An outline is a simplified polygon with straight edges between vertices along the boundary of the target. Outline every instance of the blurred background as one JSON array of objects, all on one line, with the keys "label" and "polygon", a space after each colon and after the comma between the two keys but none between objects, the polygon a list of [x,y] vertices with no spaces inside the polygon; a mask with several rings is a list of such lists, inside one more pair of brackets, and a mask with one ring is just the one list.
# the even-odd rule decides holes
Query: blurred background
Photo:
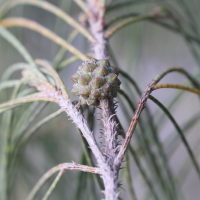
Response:
[{"label": "blurred background", "polygon": [[[110,40],[109,44],[120,68],[127,72],[137,83],[142,92],[153,78],[165,68],[177,66],[185,69],[199,80],[200,62],[199,46],[195,43],[189,43],[182,35],[150,21],[144,21],[132,24],[117,32]],[[36,131],[20,153],[12,187],[10,199],[24,200],[33,186],[47,170],[61,163],[73,161],[82,164],[86,164],[80,137],[74,124],[69,121],[67,114],[63,113],[45,124]],[[176,183],[178,194],[178,199],[193,200],[200,200],[200,181],[187,152],[171,122],[154,103],[148,100],[147,104],[153,117],[157,131],[157,135],[167,156],[169,165]],[[173,89],[161,89],[151,94],[167,107],[184,132],[199,164],[200,154],[200,107],[199,97],[193,94],[185,92],[172,104],[173,99],[181,92]],[[125,7],[108,12],[106,21],[123,13],[139,13],[144,15],[151,13],[159,6],[167,7],[181,22],[185,30],[199,38],[200,27],[198,23],[200,3],[198,0],[184,1],[192,16],[193,22],[188,13],[181,5],[180,0],[162,0],[152,1],[144,0],[132,1],[136,2]],[[71,200],[82,199],[102,199],[103,196],[97,183],[91,185],[91,176],[97,176],[81,172],[67,170],[52,195],[49,199],[67,199]],[[41,58],[52,62],[60,47],[45,37],[33,31],[21,28],[8,28],[12,33],[20,40],[34,59]],[[6,17],[14,16],[27,18],[33,20],[46,27],[65,39],[69,36],[73,29],[60,19],[48,12],[37,7],[20,5],[7,12]],[[154,199],[133,158],[129,155],[129,165],[133,184],[138,200]],[[20,54],[6,41],[0,36],[0,75],[12,64],[24,61]],[[117,111],[117,115],[125,131],[128,129],[133,113],[123,96],[118,95],[119,106]],[[150,158],[138,149],[141,162],[161,199],[166,199],[165,195],[160,188],[160,184],[156,177],[156,171],[149,167]],[[49,0],[49,2],[57,6],[77,20],[82,10],[71,0]],[[77,61],[60,70],[60,76],[69,92],[72,87],[71,75],[75,73],[82,61]],[[85,53],[91,53],[91,44],[79,33],[72,43],[76,48]],[[140,98],[128,81],[119,76],[122,83],[121,87],[128,95],[135,106]],[[56,104],[50,103],[44,107],[41,102],[42,112],[38,114],[28,128],[59,108]],[[171,73],[162,79],[161,83],[169,83],[184,84],[189,83],[184,76],[178,73]],[[124,169],[120,171],[120,181],[122,181],[121,199],[132,199],[129,192]],[[145,128],[145,132],[151,144],[151,137],[149,125],[145,112],[141,116]],[[137,127],[130,145],[139,149],[138,136],[142,130]],[[53,176],[38,194],[37,199],[41,199],[53,180]],[[4,102],[10,98],[10,90],[0,93],[0,101]],[[94,127],[95,137],[99,138],[99,122],[95,120]],[[152,143],[151,147],[160,163],[158,150]],[[12,79],[17,79],[21,77],[20,72],[13,73]],[[72,57],[70,53],[66,52],[63,60]],[[108,1],[111,6],[123,1]],[[190,28],[191,22],[196,27],[196,33]],[[196,58],[191,50],[191,44],[197,54]],[[22,114],[27,108],[28,104],[21,109]],[[98,119],[98,108],[94,117]],[[70,94],[71,99],[76,100],[76,97]],[[7,1],[1,0],[1,6]],[[167,179],[164,169],[163,177]],[[95,191],[95,196],[90,194]]]}]

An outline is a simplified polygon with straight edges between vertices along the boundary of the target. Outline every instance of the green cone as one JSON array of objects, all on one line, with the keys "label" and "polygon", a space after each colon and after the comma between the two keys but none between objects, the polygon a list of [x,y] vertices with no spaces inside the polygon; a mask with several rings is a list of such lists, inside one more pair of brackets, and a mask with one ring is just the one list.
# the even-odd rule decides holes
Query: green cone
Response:
[{"label": "green cone", "polygon": [[72,93],[77,96],[79,96],[79,103],[81,104],[85,104],[87,103],[89,105],[98,106],[100,102],[99,103],[100,99],[107,98],[113,98],[117,96],[117,93],[120,87],[121,82],[118,78],[119,70],[117,67],[110,66],[109,60],[105,59],[97,60],[93,58],[88,61],[83,62],[78,68],[78,71],[72,76],[72,80],[74,84],[72,89]]}]

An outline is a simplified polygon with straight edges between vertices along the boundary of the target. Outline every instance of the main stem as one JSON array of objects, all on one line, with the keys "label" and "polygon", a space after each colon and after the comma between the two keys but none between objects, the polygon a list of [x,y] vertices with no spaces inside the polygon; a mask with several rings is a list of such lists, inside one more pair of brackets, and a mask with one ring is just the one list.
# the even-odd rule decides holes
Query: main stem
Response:
[{"label": "main stem", "polygon": [[[99,102],[102,110],[104,128],[105,146],[105,150],[106,162],[104,166],[98,166],[101,168],[103,181],[104,181],[105,191],[104,190],[106,200],[118,200],[119,194],[118,183],[118,179],[119,167],[115,167],[114,160],[116,156],[117,150],[117,126],[114,114],[115,114],[113,99],[103,99]],[[89,19],[90,26],[92,35],[97,40],[93,46],[94,54],[96,59],[102,59],[107,58],[106,42],[104,35],[105,34],[104,29],[104,17],[105,5],[95,0],[88,0],[91,9],[95,16],[95,18]]]},{"label": "main stem", "polygon": [[105,149],[106,163],[107,168],[102,175],[104,181],[105,189],[105,194],[106,200],[117,200],[119,195],[119,191],[118,186],[119,186],[118,179],[119,167],[114,166],[114,161],[117,155],[117,130],[117,126],[114,114],[115,114],[114,108],[114,104],[112,99],[103,99],[100,101],[100,105],[102,110],[103,121],[104,127]]}]

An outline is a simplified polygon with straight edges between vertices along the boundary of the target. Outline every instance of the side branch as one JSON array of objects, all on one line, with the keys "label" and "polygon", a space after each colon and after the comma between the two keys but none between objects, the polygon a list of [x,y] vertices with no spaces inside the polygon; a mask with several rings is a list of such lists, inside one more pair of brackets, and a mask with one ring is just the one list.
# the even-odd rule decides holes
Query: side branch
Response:
[{"label": "side branch", "polygon": [[170,69],[166,69],[168,70],[165,70],[160,74],[155,77],[143,93],[138,104],[135,112],[129,127],[125,138],[118,154],[114,162],[115,167],[119,167],[121,164],[125,155],[126,150],[131,139],[133,133],[138,121],[138,117],[139,118],[142,111],[145,107],[146,102],[153,90],[159,89],[162,88],[171,88],[182,89],[199,95],[200,97],[200,90],[195,89],[181,85],[173,84],[165,84],[155,85],[168,73],[172,71]]},{"label": "side branch", "polygon": [[140,100],[138,104],[135,112],[129,127],[125,138],[122,145],[121,146],[120,150],[116,158],[115,157],[114,166],[118,168],[121,164],[125,155],[127,148],[132,136],[132,134],[135,128],[138,121],[138,119],[142,111],[145,107],[146,102],[151,92],[151,87],[147,87],[147,88],[142,95]]},{"label": "side branch", "polygon": [[63,97],[64,96],[60,95],[57,103],[58,103],[63,110],[68,114],[79,129],[80,129],[88,143],[94,155],[97,160],[99,166],[104,166],[105,164],[105,158],[100,149],[95,139],[93,134],[90,129],[86,119],[83,116],[71,102],[67,102]]}]

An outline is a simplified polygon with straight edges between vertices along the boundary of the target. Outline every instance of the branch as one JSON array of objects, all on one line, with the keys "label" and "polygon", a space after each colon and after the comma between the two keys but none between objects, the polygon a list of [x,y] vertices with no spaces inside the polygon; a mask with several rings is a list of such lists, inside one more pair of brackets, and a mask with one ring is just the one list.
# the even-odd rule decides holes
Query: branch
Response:
[{"label": "branch", "polygon": [[90,41],[93,43],[95,43],[95,40],[87,30],[73,19],[73,18],[63,11],[52,4],[46,1],[34,0],[14,0],[7,2],[3,5],[1,9],[0,8],[1,17],[5,15],[10,9],[18,5],[23,4],[28,4],[39,7],[52,13],[58,17],[59,17],[69,24],[81,33]]},{"label": "branch", "polygon": [[56,99],[54,98],[47,97],[45,93],[39,92],[37,93],[23,97],[13,100],[9,101],[5,103],[0,104],[0,113],[12,108],[15,106],[17,106],[25,103],[37,101],[45,101],[56,102]]},{"label": "branch", "polygon": [[151,88],[153,90],[151,91],[158,89],[164,88],[168,88],[179,89],[188,91],[194,93],[198,95],[200,95],[200,90],[194,89],[186,86],[175,84],[159,84],[161,85],[156,85]]},{"label": "branch", "polygon": [[138,169],[142,175],[151,192],[155,199],[158,200],[159,200],[159,198],[154,188],[154,185],[149,178],[143,166],[142,167],[142,162],[141,162],[137,153],[130,145],[129,148],[130,152],[134,159],[136,166],[137,164]]},{"label": "branch", "polygon": [[102,99],[100,102],[101,109],[103,118],[104,129],[105,145],[106,143],[105,149],[105,153],[107,157],[112,157],[114,158],[117,152],[117,134],[118,136],[117,129],[117,124],[115,118],[115,105],[113,101],[114,100],[106,99]]},{"label": "branch", "polygon": [[20,80],[10,80],[8,81],[4,81],[0,83],[0,91],[7,88],[13,87],[19,84],[20,82]]},{"label": "branch", "polygon": [[168,117],[175,127],[181,139],[184,144],[186,149],[187,149],[189,155],[195,168],[198,175],[199,180],[200,178],[200,169],[197,161],[194,154],[193,153],[190,147],[188,142],[179,126],[176,122],[172,115],[170,113],[166,107],[165,109],[165,106],[156,99],[153,96],[149,95],[149,99],[151,99],[154,103],[158,105]]},{"label": "branch", "polygon": [[36,184],[33,188],[29,195],[28,194],[27,200],[33,200],[35,196],[40,189],[51,176],[58,171],[65,170],[76,170],[80,171],[93,173],[97,174],[101,174],[101,170],[98,168],[91,167],[74,163],[62,163],[64,164],[60,164],[54,167],[45,173]]},{"label": "branch", "polygon": [[37,59],[35,60],[36,64],[37,64],[41,65],[47,69],[52,75],[56,81],[58,85],[62,92],[62,94],[67,102],[68,100],[69,102],[69,96],[65,87],[57,72],[55,70],[48,62],[44,60]]},{"label": "branch", "polygon": [[125,172],[128,185],[129,190],[132,200],[137,200],[137,197],[134,189],[133,182],[131,176],[129,165],[129,157],[127,152],[126,157],[126,171]]},{"label": "branch", "polygon": [[95,21],[95,19],[96,19],[94,14],[90,9],[86,3],[81,0],[74,0],[77,4],[85,13],[91,20]]},{"label": "branch", "polygon": [[105,24],[105,27],[106,29],[112,25],[116,22],[118,22],[120,20],[132,17],[138,17],[139,14],[137,13],[128,13],[130,14],[126,14],[115,17]]},{"label": "branch", "polygon": [[87,60],[88,58],[82,53],[77,49],[75,47],[68,43],[63,39],[48,29],[35,22],[34,21],[23,18],[7,18],[1,21],[0,22],[1,25],[6,28],[13,27],[22,27],[30,29],[35,31],[43,35],[56,43],[61,46],[67,49],[68,51],[77,56],[82,60]]},{"label": "branch", "polygon": [[36,75],[37,73],[40,77],[44,77],[43,76],[36,67],[32,57],[31,56],[25,48],[20,42],[11,32],[7,30],[3,27],[0,24],[0,33],[1,37],[2,37],[14,47],[23,57],[30,65],[29,66],[30,70],[32,70]]},{"label": "branch", "polygon": [[[154,187],[154,185],[148,177],[146,172],[144,168],[143,167],[138,155],[138,152],[135,151],[134,148],[130,147],[132,146],[130,144],[128,149],[133,157],[133,158],[138,169],[142,175],[142,176],[144,180],[148,186],[151,192],[155,199],[155,200],[159,200],[158,196],[155,191],[153,185]],[[119,126],[122,130],[123,133],[124,131],[119,121]],[[124,138],[125,136],[126,135],[121,136]],[[127,153],[128,155],[128,152]]]},{"label": "branch", "polygon": [[[59,71],[59,67],[60,63],[62,60],[66,52],[66,49],[62,47],[58,52],[54,58],[52,62],[54,67],[57,71]],[[78,34],[78,31],[77,30],[73,30],[70,34],[66,40],[68,43],[71,43],[75,38]]]},{"label": "branch", "polygon": [[68,65],[80,59],[76,56],[72,56],[72,57],[65,59],[67,60],[62,61],[58,67],[58,70],[62,69]]},{"label": "branch", "polygon": [[27,69],[31,67],[30,66],[28,63],[16,63],[8,67],[7,68],[4,72],[1,77],[1,81],[4,81],[9,80],[13,73],[19,70]]},{"label": "branch", "polygon": [[119,23],[115,26],[109,30],[105,33],[105,37],[106,39],[110,39],[112,35],[113,35],[119,30],[132,23],[135,23],[143,20],[150,19],[151,19],[155,16],[151,15],[145,15],[147,16],[132,17],[125,20]]},{"label": "branch", "polygon": [[[71,56],[73,57],[68,58],[60,63],[57,69],[60,70],[72,63],[80,59],[76,56]],[[94,57],[94,55],[92,54],[85,54],[89,57]]]},{"label": "branch", "polygon": [[45,195],[42,199],[43,200],[47,200],[50,196],[57,185],[65,171],[65,169],[62,170],[61,169],[57,176],[55,180],[53,182],[48,190]]},{"label": "branch", "polygon": [[149,96],[153,90],[161,88],[174,88],[186,90],[190,92],[196,93],[196,94],[200,95],[200,90],[195,89],[180,85],[172,84],[166,84],[156,85],[166,74],[170,72],[170,69],[166,69],[168,70],[165,70],[160,74],[155,77],[148,86],[143,93],[138,104],[135,112],[129,127],[125,138],[122,145],[121,146],[119,153],[116,158],[114,164],[118,167],[120,166],[122,162],[127,148],[132,136],[134,130],[138,121],[138,119],[142,111],[145,107],[146,102]]},{"label": "branch", "polygon": [[[122,7],[131,6],[132,4],[136,4],[137,2],[137,4],[146,2],[150,2],[150,0],[134,0],[130,0],[128,1],[120,2],[114,3],[116,4],[111,5],[106,8],[106,12],[109,11],[117,9],[121,9]],[[151,0],[151,1],[155,1],[153,0]]]}]

